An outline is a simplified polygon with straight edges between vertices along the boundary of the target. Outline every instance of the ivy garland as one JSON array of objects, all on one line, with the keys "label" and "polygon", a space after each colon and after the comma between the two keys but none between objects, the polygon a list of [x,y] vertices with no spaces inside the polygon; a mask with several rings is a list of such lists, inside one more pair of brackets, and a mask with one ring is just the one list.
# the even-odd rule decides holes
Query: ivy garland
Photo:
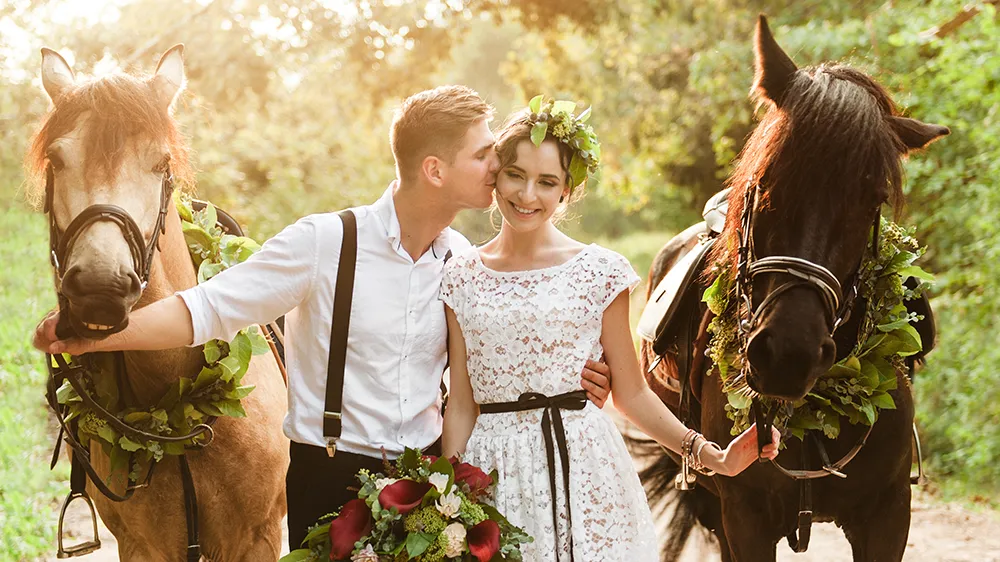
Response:
[{"label": "ivy garland", "polygon": [[[211,340],[203,346],[205,365],[195,377],[179,377],[153,407],[133,407],[126,405],[120,394],[115,375],[116,357],[114,353],[92,353],[77,357],[64,356],[68,362],[86,367],[81,381],[94,400],[125,423],[142,431],[161,436],[176,436],[190,433],[195,426],[214,416],[246,417],[241,401],[255,388],[251,385],[241,385],[241,380],[248,368],[252,356],[270,352],[270,347],[255,325],[239,332],[232,341]],[[69,409],[67,421],[79,417],[78,438],[85,447],[95,439],[110,457],[112,473],[128,468],[134,481],[164,455],[183,455],[186,448],[206,439],[205,433],[183,443],[136,442],[121,434],[85,404],[67,380],[56,392],[57,401]],[[218,225],[216,209],[210,203],[202,211],[193,211],[190,199],[179,196],[174,200],[181,219],[183,232],[201,283],[229,267],[245,260],[260,248],[253,239],[224,234]],[[134,453],[132,466],[127,467],[130,453]]]},{"label": "ivy garland", "polygon": [[[807,430],[820,430],[832,440],[840,434],[842,416],[851,424],[873,425],[880,411],[897,407],[889,392],[897,387],[896,371],[905,369],[904,358],[920,352],[923,348],[920,336],[912,324],[923,317],[906,310],[905,301],[920,297],[933,277],[914,263],[925,251],[911,234],[896,224],[882,217],[880,228],[879,256],[873,257],[870,252],[862,265],[859,292],[869,303],[859,329],[857,342],[849,355],[831,367],[804,398],[793,403],[791,412],[779,412],[776,423],[786,426],[793,436],[802,439]],[[704,292],[703,299],[715,316],[708,329],[712,336],[708,354],[718,368],[728,400],[725,410],[734,423],[731,432],[735,436],[751,426],[751,401],[755,394],[740,374],[742,367],[737,336],[737,307],[729,305],[734,292],[733,271],[720,265],[714,283]],[[903,283],[909,276],[917,279],[918,285],[910,291]]]},{"label": "ivy garland", "polygon": [[587,122],[591,115],[592,108],[587,108],[577,117],[572,116],[577,107],[575,102],[563,100],[545,100],[544,95],[538,95],[530,100],[528,108],[530,112],[529,121],[532,125],[529,138],[535,146],[540,146],[549,133],[574,151],[568,170],[571,179],[572,187],[577,187],[586,180],[598,178],[600,166],[601,146],[594,130]]}]

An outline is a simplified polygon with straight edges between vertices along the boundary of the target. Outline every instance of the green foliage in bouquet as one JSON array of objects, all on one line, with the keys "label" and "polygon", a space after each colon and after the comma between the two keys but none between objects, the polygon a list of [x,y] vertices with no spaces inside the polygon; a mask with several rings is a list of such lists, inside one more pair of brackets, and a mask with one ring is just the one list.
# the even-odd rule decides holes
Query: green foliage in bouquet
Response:
[{"label": "green foliage in bouquet", "polygon": [[[176,436],[190,433],[195,426],[214,416],[246,417],[241,401],[255,388],[251,385],[241,385],[241,380],[248,368],[252,356],[270,352],[270,347],[255,325],[239,332],[232,341],[211,340],[203,346],[205,365],[195,377],[180,377],[154,405],[147,407],[127,406],[120,394],[115,374],[117,355],[109,353],[92,353],[79,357],[63,356],[72,364],[84,366],[86,374],[80,379],[92,397],[120,420],[141,431],[162,436]],[[127,469],[134,480],[165,455],[183,455],[186,447],[206,437],[204,433],[187,443],[136,442],[121,434],[86,405],[67,380],[56,392],[57,401],[69,408],[69,419],[79,418],[78,439],[85,445],[96,440],[110,457],[112,473]],[[210,204],[202,211],[193,211],[189,200],[178,198],[175,202],[181,218],[184,234],[201,283],[230,266],[245,260],[260,247],[251,238],[224,235],[216,223],[216,209]],[[130,453],[134,453],[132,465],[127,467]]]},{"label": "green foliage in bouquet", "polygon": [[309,532],[303,542],[303,548],[291,552],[279,562],[314,562],[330,560],[350,560],[354,562],[438,562],[451,561],[478,562],[522,560],[520,545],[534,540],[521,529],[512,525],[495,508],[484,502],[497,482],[496,470],[489,474],[474,466],[457,460],[425,456],[415,449],[408,449],[393,463],[386,462],[386,473],[373,474],[364,469],[357,475],[360,485],[358,497],[344,505],[339,512],[325,516]]},{"label": "green foliage in bouquet", "polygon": [[[874,425],[880,410],[896,408],[890,392],[897,387],[896,370],[906,371],[904,359],[921,351],[923,347],[920,336],[912,324],[923,318],[906,310],[905,301],[919,297],[933,277],[914,263],[925,251],[909,233],[894,223],[882,217],[878,257],[873,257],[869,251],[862,266],[859,293],[868,303],[855,346],[847,357],[835,364],[817,382],[813,390],[794,404],[791,414],[780,413],[776,422],[786,426],[794,437],[802,439],[806,430],[821,430],[826,437],[833,439],[839,435],[842,417],[850,424]],[[730,268],[720,268],[720,273],[702,297],[715,316],[709,327],[712,338],[708,353],[719,370],[728,399],[725,409],[729,418],[734,421],[732,434],[736,436],[751,425],[750,405],[754,394],[740,375],[742,367],[738,346],[736,306],[729,306],[734,287]],[[904,280],[911,277],[919,282],[912,290],[903,285]]]}]

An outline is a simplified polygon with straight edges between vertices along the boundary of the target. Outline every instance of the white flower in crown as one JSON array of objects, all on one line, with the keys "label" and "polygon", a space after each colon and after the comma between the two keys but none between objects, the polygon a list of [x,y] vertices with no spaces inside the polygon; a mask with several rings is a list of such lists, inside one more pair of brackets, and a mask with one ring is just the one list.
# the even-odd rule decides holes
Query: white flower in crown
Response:
[{"label": "white flower in crown", "polygon": [[383,488],[396,482],[397,482],[397,479],[389,478],[380,478],[375,481],[376,491],[381,492]]},{"label": "white flower in crown", "polygon": [[461,504],[461,498],[453,490],[452,492],[439,498],[436,504],[436,508],[445,518],[451,518],[459,512]]},{"label": "white flower in crown", "polygon": [[351,562],[379,562],[379,556],[373,549],[372,545],[369,544],[362,550],[354,554],[351,558]]},{"label": "white flower in crown", "polygon": [[457,558],[465,551],[466,530],[463,524],[455,522],[447,526],[442,532],[447,542],[445,550],[445,556],[449,558]]},{"label": "white flower in crown", "polygon": [[448,484],[449,478],[448,474],[436,473],[437,472],[429,474],[431,475],[428,478],[429,483],[432,484],[439,494],[444,494],[446,488]]}]

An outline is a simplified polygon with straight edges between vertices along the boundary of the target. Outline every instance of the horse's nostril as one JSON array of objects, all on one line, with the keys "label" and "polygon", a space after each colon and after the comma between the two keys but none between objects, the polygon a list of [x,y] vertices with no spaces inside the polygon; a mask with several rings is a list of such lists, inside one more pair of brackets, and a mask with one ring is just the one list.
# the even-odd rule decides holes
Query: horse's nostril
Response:
[{"label": "horse's nostril", "polygon": [[819,364],[827,368],[833,364],[836,358],[836,345],[832,338],[827,338],[820,347],[820,359]]},{"label": "horse's nostril", "polygon": [[61,292],[68,297],[72,298],[73,296],[82,294],[82,289],[80,279],[80,268],[76,266],[71,266],[63,276],[61,282]]},{"label": "horse's nostril", "polygon": [[759,369],[768,369],[770,365],[773,355],[771,347],[771,341],[772,337],[768,329],[765,328],[752,337],[748,344],[747,353],[747,358],[751,365]]},{"label": "horse's nostril", "polygon": [[129,290],[127,294],[137,294],[142,292],[142,284],[136,272],[130,269],[125,275],[129,282]]}]

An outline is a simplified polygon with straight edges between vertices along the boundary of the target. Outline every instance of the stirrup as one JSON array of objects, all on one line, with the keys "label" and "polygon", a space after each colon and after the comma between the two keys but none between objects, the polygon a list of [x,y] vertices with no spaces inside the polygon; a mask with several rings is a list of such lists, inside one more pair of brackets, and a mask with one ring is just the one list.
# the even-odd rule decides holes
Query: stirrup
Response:
[{"label": "stirrup", "polygon": [[[63,504],[60,513],[58,521],[57,543],[58,547],[57,554],[57,559],[62,559],[85,555],[98,550],[101,546],[98,530],[97,516],[95,508],[91,499],[84,490],[83,492],[70,492]],[[85,542],[66,548],[63,543],[64,525],[64,520],[67,509],[71,502],[78,498],[83,499],[89,508],[93,525],[93,540]]]}]

